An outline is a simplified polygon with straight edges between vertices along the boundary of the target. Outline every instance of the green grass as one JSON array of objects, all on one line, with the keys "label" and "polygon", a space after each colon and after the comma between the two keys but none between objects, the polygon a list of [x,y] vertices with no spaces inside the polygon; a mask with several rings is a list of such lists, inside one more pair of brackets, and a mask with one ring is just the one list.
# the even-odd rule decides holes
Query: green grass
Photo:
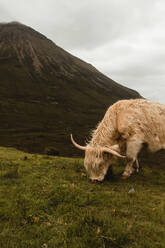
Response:
[{"label": "green grass", "polygon": [[[111,181],[106,181],[99,184],[90,182],[85,173],[82,159],[76,159],[27,154],[14,149],[0,148],[0,247],[9,248],[39,248],[91,248],[121,248],[137,248],[141,247],[146,248],[165,248],[165,173],[162,169],[150,168],[145,167],[138,175],[135,175],[126,180],[121,180],[121,172],[125,169],[121,166],[114,167],[114,175]],[[131,188],[135,188],[135,193],[130,194],[128,193]]]}]

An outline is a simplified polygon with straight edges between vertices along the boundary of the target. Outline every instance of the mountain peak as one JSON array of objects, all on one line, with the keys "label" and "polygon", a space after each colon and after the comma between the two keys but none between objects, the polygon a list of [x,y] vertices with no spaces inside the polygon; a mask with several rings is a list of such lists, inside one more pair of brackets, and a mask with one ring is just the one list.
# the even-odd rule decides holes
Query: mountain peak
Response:
[{"label": "mountain peak", "polygon": [[93,66],[72,55],[56,45],[56,44],[32,28],[17,22],[10,23],[0,23],[0,76],[1,80],[0,87],[0,136],[5,134],[5,138],[0,140],[0,145],[11,145],[24,150],[32,152],[43,152],[46,146],[53,145],[61,154],[66,155],[72,154],[72,147],[68,138],[70,133],[78,134],[78,136],[83,137],[93,128],[103,115],[104,111],[114,102],[121,99],[136,98],[141,97],[137,92],[127,88],[115,82],[101,73]]},{"label": "mountain peak", "polygon": [[15,33],[16,33],[17,36],[18,34],[18,33],[23,36],[24,34],[28,35],[27,34],[36,36],[37,35],[43,38],[47,38],[46,37],[37,31],[30,27],[26,25],[16,21],[14,21],[12,22],[5,23],[5,22],[2,23],[1,21],[0,26],[0,30],[4,36],[4,33],[10,33],[8,34]]},{"label": "mountain peak", "polygon": [[12,56],[16,58],[21,66],[25,66],[29,62],[28,61],[33,65],[33,69],[38,72],[40,72],[43,66],[41,62],[37,53],[37,45],[42,41],[40,40],[45,40],[49,41],[46,37],[33,29],[25,25],[18,22],[12,22],[8,23],[1,23],[0,26],[0,37],[1,59],[5,56]]}]

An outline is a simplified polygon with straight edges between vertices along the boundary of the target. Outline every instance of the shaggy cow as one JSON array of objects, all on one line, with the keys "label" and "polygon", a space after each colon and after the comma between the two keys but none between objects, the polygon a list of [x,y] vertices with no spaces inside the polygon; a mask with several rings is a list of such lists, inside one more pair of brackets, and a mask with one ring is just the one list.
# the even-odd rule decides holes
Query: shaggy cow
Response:
[{"label": "shaggy cow", "polygon": [[[71,136],[72,143],[78,148],[85,151],[85,156],[84,165],[92,181],[102,181],[104,178],[110,165],[112,164],[115,157],[126,158],[127,160],[127,164],[122,176],[124,178],[129,177],[134,171],[134,161],[137,165],[136,170],[138,171],[138,166],[137,156],[143,144],[147,144],[150,151],[154,152],[165,148],[165,105],[158,103],[142,99],[136,99],[134,100],[121,100],[110,106],[102,120],[92,134],[92,138],[86,146],[80,146],[74,141],[72,135]],[[126,156],[122,156],[123,152]]]}]

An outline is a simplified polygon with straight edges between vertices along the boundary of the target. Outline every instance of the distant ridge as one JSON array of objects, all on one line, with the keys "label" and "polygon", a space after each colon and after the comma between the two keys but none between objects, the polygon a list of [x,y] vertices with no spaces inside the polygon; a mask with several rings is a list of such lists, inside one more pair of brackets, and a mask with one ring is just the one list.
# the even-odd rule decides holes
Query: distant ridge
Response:
[{"label": "distant ridge", "polygon": [[117,100],[122,99],[137,98],[141,97],[138,93],[115,82],[101,73],[93,66],[72,55],[64,50],[40,33],[27,26],[17,22],[0,23],[0,120],[0,145],[11,146],[30,152],[35,152],[44,153],[45,151],[53,148],[57,153],[68,156],[75,155],[79,155],[79,151],[75,151],[70,142],[69,134],[73,132],[80,143],[89,135],[89,132],[103,116],[106,109]]}]

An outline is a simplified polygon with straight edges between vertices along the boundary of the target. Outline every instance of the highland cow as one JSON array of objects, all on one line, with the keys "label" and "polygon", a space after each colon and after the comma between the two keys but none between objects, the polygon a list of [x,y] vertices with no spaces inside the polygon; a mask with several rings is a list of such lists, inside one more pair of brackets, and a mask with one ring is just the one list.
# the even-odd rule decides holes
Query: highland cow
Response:
[{"label": "highland cow", "polygon": [[[138,172],[139,168],[137,157],[141,149],[143,144],[147,144],[148,148],[151,152],[155,152],[161,149],[165,149],[165,105],[158,103],[142,99],[136,99],[134,100],[121,100],[109,107],[103,119],[92,133],[92,137],[89,143],[85,146],[78,145],[73,139],[72,134],[71,137],[72,143],[78,148],[85,151],[85,156],[84,165],[92,181],[103,181],[108,169],[112,164],[115,157],[126,159],[127,163],[124,171],[122,175],[124,179],[129,177],[135,170]],[[136,161],[136,169],[134,165]]]}]

